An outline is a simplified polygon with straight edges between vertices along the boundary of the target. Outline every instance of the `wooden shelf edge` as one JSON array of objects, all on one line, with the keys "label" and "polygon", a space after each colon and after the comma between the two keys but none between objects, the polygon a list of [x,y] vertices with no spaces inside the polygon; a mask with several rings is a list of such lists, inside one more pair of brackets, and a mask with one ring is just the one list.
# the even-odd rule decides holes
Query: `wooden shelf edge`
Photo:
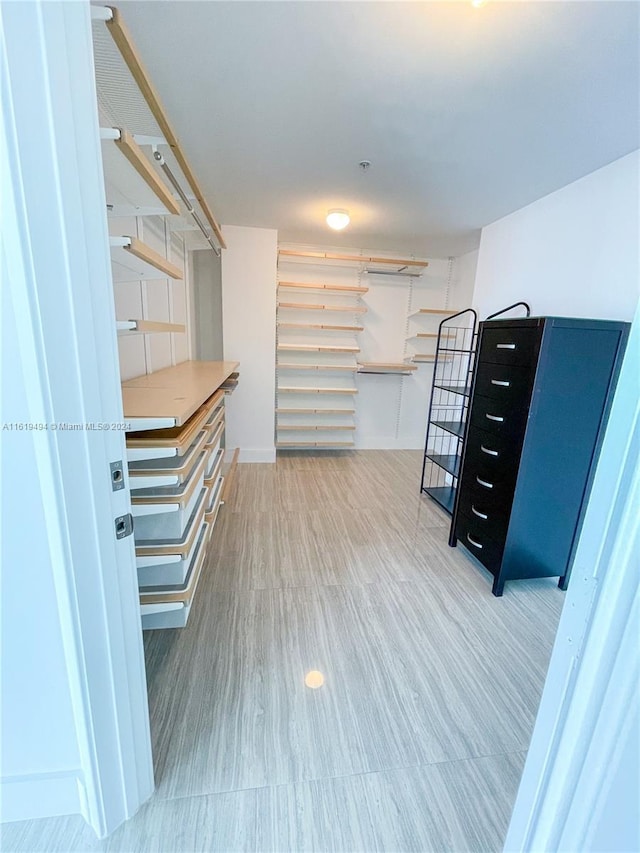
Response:
[{"label": "wooden shelf edge", "polygon": [[425,260],[408,259],[386,258],[372,256],[350,255],[337,253],[302,251],[283,249],[279,249],[278,254],[287,257],[295,257],[324,260],[334,260],[351,262],[385,264],[396,266],[404,266],[418,268],[426,268],[429,262]]},{"label": "wooden shelf edge", "polygon": [[360,294],[369,292],[369,288],[364,286],[350,285],[339,285],[281,281],[277,284],[279,288],[296,289],[306,290],[305,289],[330,291],[333,292],[341,292],[356,293]]},{"label": "wooden shelf edge", "polygon": [[119,128],[120,134],[120,139],[114,140],[114,143],[132,166],[170,213],[180,216],[180,208],[170,191],[156,172],[131,133],[126,128]]},{"label": "wooden shelf edge", "polygon": [[167,118],[163,107],[138,54],[136,47],[118,9],[114,6],[108,6],[112,14],[112,19],[106,22],[106,26],[149,107],[161,130],[166,141],[169,145],[216,236],[221,248],[227,248],[220,228],[183,153],[178,140]]}]

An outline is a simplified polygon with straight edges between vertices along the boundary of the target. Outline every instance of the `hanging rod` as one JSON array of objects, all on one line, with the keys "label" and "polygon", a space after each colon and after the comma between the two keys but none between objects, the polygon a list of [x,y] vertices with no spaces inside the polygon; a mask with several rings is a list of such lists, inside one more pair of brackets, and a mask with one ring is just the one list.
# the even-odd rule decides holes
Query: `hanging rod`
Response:
[{"label": "hanging rod", "polygon": [[220,247],[216,245],[210,233],[205,227],[200,217],[193,207],[190,200],[178,182],[170,168],[165,161],[163,155],[154,146],[153,151],[153,157],[160,166],[167,178],[178,194],[191,216],[217,256],[220,257],[221,251]]}]

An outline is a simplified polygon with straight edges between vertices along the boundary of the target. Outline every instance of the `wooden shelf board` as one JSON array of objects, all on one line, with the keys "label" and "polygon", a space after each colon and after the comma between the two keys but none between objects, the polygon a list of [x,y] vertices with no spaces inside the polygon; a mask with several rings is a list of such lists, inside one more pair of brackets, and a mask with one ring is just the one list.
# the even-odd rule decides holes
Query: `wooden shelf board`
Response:
[{"label": "wooden shelf board", "polygon": [[406,362],[388,363],[362,362],[358,364],[358,373],[381,373],[385,372],[396,373],[409,373],[414,371],[418,368],[411,364]]},{"label": "wooden shelf board", "polygon": [[337,331],[360,332],[364,331],[364,326],[354,325],[317,324],[297,323],[278,323],[278,327],[282,329],[302,329],[325,330]]},{"label": "wooden shelf board", "polygon": [[313,260],[328,260],[341,261],[349,263],[390,265],[399,267],[424,268],[428,267],[428,261],[424,260],[388,258],[383,257],[356,255],[352,255],[336,253],[290,250],[286,249],[279,249],[279,256],[286,258],[299,258]]},{"label": "wooden shelf board", "polygon": [[161,215],[180,215],[180,206],[165,183],[153,163],[136,142],[132,134],[126,128],[119,128],[120,139],[102,139],[102,157],[105,180],[106,199],[108,207],[116,209],[119,215],[138,215],[139,210],[156,208]]},{"label": "wooden shelf board", "polygon": [[160,322],[144,320],[130,320],[128,321],[117,321],[117,328],[118,332],[127,333],[183,333],[187,330],[185,325],[165,322]]},{"label": "wooden shelf board", "polygon": [[214,232],[221,247],[227,248],[220,228],[204,196],[169,122],[155,89],[146,71],[120,11],[115,7],[111,7],[112,17],[106,23],[106,27],[133,77],[142,95],[158,124],[164,138],[168,144],[197,200]]},{"label": "wooden shelf board", "polygon": [[306,283],[298,282],[280,281],[278,285],[281,288],[307,290],[305,289],[336,292],[359,293],[357,294],[367,293],[369,289],[368,287],[352,285],[321,284],[315,283]]},{"label": "wooden shelf board", "polygon": [[357,372],[357,367],[352,365],[310,364],[278,363],[278,369],[301,370],[315,370],[336,371]]},{"label": "wooden shelf board", "polygon": [[320,394],[339,394],[354,395],[358,393],[358,388],[323,388],[317,387],[309,388],[297,386],[279,386],[277,390],[282,393],[297,393]]},{"label": "wooden shelf board", "polygon": [[277,408],[275,413],[282,414],[313,414],[350,415],[355,414],[355,409],[346,409],[302,408]]},{"label": "wooden shelf board", "polygon": [[415,363],[428,363],[435,362],[435,358],[436,358],[435,354],[417,354],[412,357],[412,361]]},{"label": "wooden shelf board", "polygon": [[278,423],[278,431],[316,431],[355,430],[355,425],[291,425]]},{"label": "wooden shelf board", "polygon": [[110,237],[110,251],[111,255],[113,280],[117,282],[136,281],[142,279],[155,279],[167,277],[177,280],[183,280],[183,274],[181,270],[157,252],[135,237],[127,236],[120,237]]},{"label": "wooden shelf board", "polygon": [[462,309],[437,309],[421,308],[411,313],[409,316],[414,316],[423,314],[434,315],[444,315],[451,316],[458,313]]},{"label": "wooden shelf board", "polygon": [[167,603],[181,603],[185,606],[188,606],[192,600],[205,563],[207,549],[206,544],[209,535],[209,531],[205,526],[203,542],[201,546],[197,561],[189,578],[187,587],[184,590],[163,592],[157,589],[148,592],[140,591],[140,604]]},{"label": "wooden shelf board", "polygon": [[356,346],[342,345],[327,345],[305,344],[294,344],[280,343],[277,347],[279,351],[321,352],[334,353],[356,353],[360,352],[360,348]]},{"label": "wooden shelf board", "polygon": [[353,447],[355,442],[338,442],[324,441],[320,442],[306,441],[301,442],[279,441],[275,445],[281,449],[292,448],[310,447],[321,448],[348,447]]},{"label": "wooden shelf board", "polygon": [[196,411],[223,383],[238,367],[239,362],[221,362],[187,361],[173,367],[166,368],[157,372],[122,382],[124,419],[145,418],[172,418],[177,426],[183,425]]},{"label": "wooden shelf board", "polygon": [[344,313],[350,313],[363,314],[367,312],[367,308],[364,306],[344,306],[316,304],[289,302],[284,302],[278,301],[278,307],[282,308],[304,310],[327,310],[338,311]]},{"label": "wooden shelf board", "polygon": [[[425,333],[421,332],[410,336],[405,340],[411,340],[416,338],[425,339],[434,339],[434,340],[438,338],[438,333]],[[448,338],[455,337],[455,333],[442,332],[441,338]]]}]

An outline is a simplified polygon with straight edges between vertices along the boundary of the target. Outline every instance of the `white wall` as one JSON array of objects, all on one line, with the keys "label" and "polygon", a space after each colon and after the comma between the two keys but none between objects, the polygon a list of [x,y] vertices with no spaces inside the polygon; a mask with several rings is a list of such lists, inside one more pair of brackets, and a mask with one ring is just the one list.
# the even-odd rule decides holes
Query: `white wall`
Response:
[{"label": "white wall", "polygon": [[473,305],[478,308],[482,317],[520,299],[530,303],[533,314],[631,320],[638,300],[639,288],[639,241],[640,153],[636,151],[484,228],[482,233]]},{"label": "white wall", "polygon": [[462,309],[472,306],[473,300],[479,252],[479,250],[474,250],[455,259],[453,263],[451,280],[449,304],[454,307]]},{"label": "white wall", "polygon": [[118,320],[142,319],[183,324],[187,327],[185,333],[119,334],[118,342],[121,377],[125,380],[177,364],[190,358],[191,314],[189,302],[190,288],[189,278],[191,266],[187,261],[187,252],[182,234],[171,232],[168,221],[162,217],[110,217],[108,221],[110,236],[135,236],[183,271],[184,280],[173,280],[158,274],[158,279],[142,281],[136,280],[114,283],[116,316]]},{"label": "white wall", "polygon": [[218,361],[223,359],[223,337],[221,259],[210,249],[193,251],[190,253],[192,261],[191,280],[194,308],[192,324],[192,337],[195,342],[195,357],[199,360],[213,360]]},{"label": "white wall", "polygon": [[224,226],[223,235],[228,248],[222,252],[222,296],[225,360],[240,361],[240,379],[238,387],[226,401],[226,445],[228,449],[241,448],[240,461],[251,462],[275,462],[274,422],[277,231],[269,229],[231,226]]}]

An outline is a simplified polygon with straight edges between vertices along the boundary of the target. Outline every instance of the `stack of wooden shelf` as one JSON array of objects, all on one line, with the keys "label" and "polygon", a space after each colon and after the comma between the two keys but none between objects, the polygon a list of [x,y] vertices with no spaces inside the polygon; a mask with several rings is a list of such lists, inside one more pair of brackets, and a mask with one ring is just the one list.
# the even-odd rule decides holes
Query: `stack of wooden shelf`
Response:
[{"label": "stack of wooden shelf", "polygon": [[[418,331],[409,336],[407,340],[410,346],[419,351],[415,352],[411,355],[410,359],[414,364],[427,363],[434,363],[436,358],[435,349],[437,343],[438,335],[437,331]],[[437,318],[439,322],[444,317],[451,316],[457,313],[459,309],[448,309],[420,308],[413,312],[409,316],[409,320],[415,320],[419,321],[425,318]],[[446,337],[447,333],[446,331],[442,333]]]},{"label": "stack of wooden shelf", "polygon": [[124,414],[130,429],[126,442],[143,629],[183,627],[187,623],[194,595],[205,564],[206,549],[214,528],[222,501],[224,442],[224,384],[239,365],[234,362],[185,362],[179,365],[122,383]]},{"label": "stack of wooden shelf", "polygon": [[353,381],[358,368],[356,357],[360,350],[356,336],[364,328],[355,319],[366,312],[366,307],[359,304],[360,297],[368,291],[367,287],[340,284],[280,281],[278,299],[278,335],[277,358],[278,378],[276,415],[277,419],[277,447],[282,448],[348,448],[354,445],[352,434],[355,429],[353,404],[345,404],[345,397],[352,397],[358,392]]}]

